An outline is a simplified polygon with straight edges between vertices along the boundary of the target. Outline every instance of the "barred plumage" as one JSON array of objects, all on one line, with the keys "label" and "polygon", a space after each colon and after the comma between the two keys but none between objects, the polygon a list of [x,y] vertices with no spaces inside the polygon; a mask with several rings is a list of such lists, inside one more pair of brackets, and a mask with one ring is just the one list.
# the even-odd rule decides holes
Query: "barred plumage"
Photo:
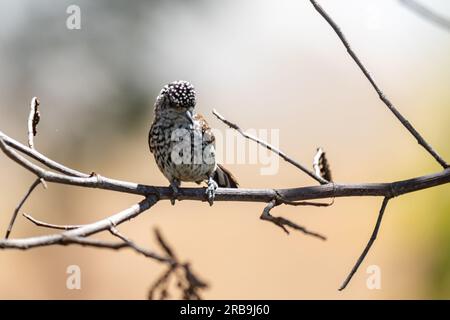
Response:
[{"label": "barred plumage", "polygon": [[214,188],[211,184],[216,184],[221,187],[229,187],[234,188],[238,187],[238,183],[231,173],[216,163],[215,154],[215,138],[205,119],[199,114],[193,112],[196,104],[194,87],[189,82],[183,81],[176,81],[164,86],[155,102],[155,110],[154,119],[149,132],[149,147],[154,156],[159,168],[166,178],[170,181],[175,193],[181,181],[197,182],[208,181],[209,198],[214,197]]}]

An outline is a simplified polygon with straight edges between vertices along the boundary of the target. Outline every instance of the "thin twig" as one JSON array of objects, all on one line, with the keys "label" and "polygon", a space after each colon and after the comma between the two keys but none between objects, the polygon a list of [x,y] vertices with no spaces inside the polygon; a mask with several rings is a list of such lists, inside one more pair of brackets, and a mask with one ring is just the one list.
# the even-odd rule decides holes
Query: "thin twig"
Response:
[{"label": "thin twig", "polygon": [[32,184],[29,188],[24,196],[21,200],[18,205],[15,209],[12,216],[5,235],[5,239],[8,239],[11,232],[17,216],[20,210],[28,198],[32,193],[35,188],[40,184],[43,184],[44,188],[46,188],[46,184],[44,180],[40,178],[37,178]]},{"label": "thin twig", "polygon": [[326,237],[318,233],[307,230],[306,228],[295,223],[285,218],[281,217],[275,217],[270,214],[270,212],[274,207],[278,205],[276,200],[271,200],[263,210],[263,212],[259,219],[263,220],[268,221],[273,223],[282,229],[287,235],[291,232],[285,227],[289,227],[293,229],[304,233],[304,234],[316,237],[322,240],[326,240]]},{"label": "thin twig", "polygon": [[160,300],[165,300],[168,296],[168,292],[167,288],[168,280],[176,268],[173,266],[174,267],[169,267],[162,275],[157,278],[151,286],[149,290],[148,297],[149,300],[153,300],[156,292],[159,288],[163,287],[164,288],[159,291],[161,292],[160,296]]},{"label": "thin twig", "polygon": [[5,144],[18,151],[36,160],[47,167],[69,176],[80,177],[89,177],[90,175],[67,167],[55,161],[50,159],[36,150],[30,148],[26,146],[6,135],[0,131],[0,137],[4,142]]},{"label": "thin twig", "polygon": [[[111,226],[116,226],[137,216],[150,208],[159,200],[154,196],[150,196],[139,202],[124,210],[114,214],[108,217],[92,223],[84,225],[76,229],[66,231],[60,234],[54,234],[18,239],[10,239],[0,240],[0,249],[11,248],[24,250],[36,247],[48,246],[58,244],[64,241],[64,238],[85,237],[105,231],[109,230]],[[153,258],[159,260],[158,256]]]},{"label": "thin twig", "polygon": [[339,289],[339,291],[340,291],[344,290],[356,272],[366,256],[377,237],[377,236],[386,207],[390,199],[391,198],[385,197],[383,200],[374,229],[370,238],[365,248],[352,269],[343,283]]},{"label": "thin twig", "polygon": [[160,245],[162,249],[166,252],[167,255],[176,260],[177,260],[177,258],[174,252],[170,247],[166,241],[164,239],[159,229],[155,228],[154,231],[156,239]]},{"label": "thin twig", "polygon": [[110,242],[99,240],[73,236],[63,236],[62,240],[58,243],[56,244],[63,245],[72,245],[76,244],[77,245],[93,247],[98,248],[102,248],[115,249],[115,250],[129,247],[126,243],[122,242]]},{"label": "thin twig", "polygon": [[[202,280],[192,272],[189,263],[181,263],[177,258],[174,251],[164,239],[160,231],[155,228],[154,231],[157,241],[166,254],[174,261],[174,264],[170,265],[167,271],[160,276],[151,287],[149,291],[149,299],[153,299],[156,292],[159,289],[161,293],[159,298],[163,299],[167,298],[169,294],[167,289],[170,276],[174,274],[177,278],[177,285],[182,292],[182,298],[187,300],[198,299],[202,299],[199,293],[199,289],[203,289],[208,287],[207,283]],[[183,273],[178,272],[179,269]]]},{"label": "thin twig", "polygon": [[427,7],[420,3],[414,0],[399,0],[399,2],[412,11],[421,17],[427,20],[432,22],[450,32],[450,20],[447,18],[433,11]]},{"label": "thin twig", "polygon": [[244,137],[257,143],[264,147],[273,152],[289,163],[293,165],[321,184],[326,184],[330,182],[319,176],[299,163],[288,156],[283,152],[277,148],[266,142],[256,137],[245,132],[237,125],[231,122],[226,119],[220,114],[215,110],[213,110],[213,114],[221,121],[227,125],[231,128],[236,130],[238,132]]},{"label": "thin twig", "polygon": [[159,261],[164,261],[168,263],[175,266],[177,263],[172,257],[168,258],[166,258],[151,251],[143,248],[137,245],[132,241],[126,237],[122,235],[116,227],[110,227],[109,230],[111,234],[117,237],[126,243],[137,252],[149,258],[155,259]]},{"label": "thin twig", "polygon": [[53,229],[62,230],[71,230],[79,228],[85,225],[60,225],[48,223],[38,220],[34,218],[30,215],[25,213],[22,215],[37,226]]},{"label": "thin twig", "polygon": [[278,205],[279,204],[283,204],[293,206],[311,206],[322,207],[326,207],[330,206],[334,204],[334,197],[333,200],[329,203],[324,203],[305,201],[292,201],[285,199],[278,191],[275,199]]},{"label": "thin twig", "polygon": [[[158,241],[169,256],[164,257],[141,247],[137,245],[131,240],[120,233],[112,222],[109,229],[110,233],[121,240],[120,242],[110,242],[86,238],[82,236],[78,236],[67,233],[63,233],[60,241],[54,244],[65,245],[75,244],[85,246],[100,248],[107,248],[116,250],[124,248],[130,248],[140,254],[168,265],[168,270],[160,276],[150,290],[148,298],[152,299],[155,291],[161,287],[161,299],[165,299],[168,295],[167,288],[169,277],[173,274],[177,275],[179,287],[182,293],[182,297],[186,299],[200,299],[199,290],[207,287],[207,284],[201,280],[192,272],[188,263],[180,263],[175,257],[173,251],[163,239],[160,233],[156,230]],[[182,270],[181,276],[177,272],[178,268]],[[52,224],[44,223],[45,226],[56,226]]]},{"label": "thin twig", "polygon": [[340,39],[349,54],[371,84],[382,101],[402,124],[417,140],[420,145],[427,150],[429,154],[433,156],[438,163],[445,169],[449,167],[447,163],[425,140],[410,123],[396,108],[379,87],[367,69],[358,57],[351,47],[348,41],[338,25],[315,0],[309,0],[319,14],[326,20]]},{"label": "thin twig", "polygon": [[[127,246],[131,248],[135,251],[149,258],[155,259],[162,262],[166,262],[171,265],[176,263],[170,259],[168,259],[141,247],[135,244],[135,243],[124,236],[114,227],[110,227],[108,230],[115,236],[123,241],[123,245],[119,246],[115,243],[112,247],[120,247]],[[26,218],[38,226],[61,230],[73,230],[78,229],[82,227],[86,227],[88,225],[59,225],[40,221],[27,214],[23,214]],[[64,244],[68,243],[73,244],[78,243],[82,245],[90,244],[90,240],[86,238],[79,236],[68,236],[67,234],[63,234],[63,239],[61,240]],[[108,244],[101,243],[99,246],[107,247]],[[98,243],[98,241],[94,240],[93,244]]]},{"label": "thin twig", "polygon": [[276,200],[283,204],[285,204],[291,206],[308,206],[323,207],[327,207],[332,205],[334,201],[333,201],[330,203],[308,202],[310,201],[298,201],[300,202],[294,201],[285,200],[278,198]]}]

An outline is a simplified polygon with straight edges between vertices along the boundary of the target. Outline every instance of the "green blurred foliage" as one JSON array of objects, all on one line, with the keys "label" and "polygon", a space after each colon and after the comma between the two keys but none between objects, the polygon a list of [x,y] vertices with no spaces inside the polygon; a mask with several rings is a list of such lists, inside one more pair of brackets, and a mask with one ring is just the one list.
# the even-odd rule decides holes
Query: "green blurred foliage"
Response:
[{"label": "green blurred foliage", "polygon": [[431,202],[429,209],[430,214],[438,214],[438,221],[435,232],[435,249],[434,258],[431,262],[431,266],[429,274],[431,287],[429,289],[431,297],[439,299],[450,299],[450,203],[449,188],[445,186],[441,188],[441,192],[436,192]]},{"label": "green blurred foliage", "polygon": [[[430,200],[430,205],[426,208],[430,214],[437,215],[437,219],[434,237],[435,245],[433,258],[430,263],[430,269],[428,274],[430,279],[430,288],[428,288],[431,298],[442,299],[450,299],[450,193],[449,195],[450,187],[446,185],[435,189],[433,196]],[[443,137],[450,137],[450,127],[447,127],[444,133]],[[447,119],[450,115],[449,109],[445,109],[443,112],[443,116],[447,115]],[[450,149],[449,145],[447,144],[447,150],[444,150],[447,154]]]}]

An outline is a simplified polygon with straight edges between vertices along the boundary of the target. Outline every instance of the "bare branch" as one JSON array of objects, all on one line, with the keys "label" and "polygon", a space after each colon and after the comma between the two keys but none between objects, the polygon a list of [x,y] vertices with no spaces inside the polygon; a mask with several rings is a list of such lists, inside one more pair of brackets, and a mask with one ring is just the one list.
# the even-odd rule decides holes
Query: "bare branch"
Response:
[{"label": "bare branch", "polygon": [[[36,237],[0,241],[0,248],[25,249],[42,246],[75,244],[116,249],[129,247],[146,256],[161,262],[169,263],[169,270],[163,275],[163,279],[152,290],[161,290],[161,297],[165,297],[167,293],[167,279],[173,275],[177,277],[184,298],[199,298],[198,289],[207,286],[190,271],[189,264],[182,264],[178,261],[173,252],[157,231],[155,233],[161,246],[168,256],[168,259],[138,246],[118,232],[115,226],[140,214],[155,204],[158,200],[169,200],[173,197],[171,188],[151,186],[107,178],[95,173],[88,175],[64,166],[46,157],[33,149],[25,146],[0,132],[0,149],[11,159],[37,176],[40,182],[50,182],[141,195],[147,197],[142,202],[102,220],[90,224],[75,226],[50,224],[37,220],[28,215],[24,216],[37,225],[57,229],[68,230],[63,233]],[[450,169],[447,168],[437,173],[405,180],[388,183],[344,184],[329,183],[320,176],[306,169],[317,180],[327,184],[315,186],[285,189],[233,189],[219,188],[216,192],[216,201],[240,201],[263,202],[269,203],[260,218],[272,222],[289,234],[288,227],[319,238],[325,240],[324,236],[309,230],[282,217],[273,217],[270,213],[271,209],[280,204],[296,206],[306,205],[321,206],[328,206],[332,204],[303,201],[315,199],[356,196],[382,196],[387,199],[411,192],[444,184],[450,182]],[[204,188],[182,188],[178,199],[183,200],[193,200],[206,201]],[[108,230],[123,241],[123,243],[107,243],[89,239],[85,237]],[[287,161],[297,166],[301,166],[266,142],[253,137],[248,138],[253,140],[278,154]],[[19,151],[58,172],[49,171],[33,163],[18,153]],[[322,153],[315,169],[319,168],[320,174],[327,175]],[[219,115],[214,113],[226,123],[246,136],[239,127],[229,122]]]},{"label": "bare branch", "polygon": [[[49,182],[103,189],[147,196],[144,201],[110,217],[91,224],[84,225],[64,233],[23,239],[6,240],[0,241],[0,248],[28,249],[39,246],[70,244],[74,243],[81,238],[106,230],[135,216],[146,210],[159,200],[171,199],[173,191],[169,188],[149,186],[106,178],[96,174],[85,177],[67,175],[47,171],[29,161],[17,153],[14,149],[30,153],[28,149],[19,143],[8,144],[4,142],[13,140],[0,132],[0,147],[6,155],[28,170]],[[270,202],[260,219],[271,221],[287,232],[286,226],[323,239],[322,235],[311,232],[300,226],[284,218],[270,216],[270,209],[277,204],[284,203],[290,205],[312,205],[308,202],[301,203],[297,201],[335,197],[362,196],[383,196],[388,198],[427,188],[445,184],[450,182],[450,169],[446,169],[438,173],[391,183],[341,184],[330,183],[325,185],[285,189],[231,189],[219,188],[216,192],[216,201],[237,201]],[[179,198],[183,200],[196,200],[205,201],[204,188],[183,188]],[[192,285],[188,281],[185,285],[186,291],[186,296],[199,297]],[[183,269],[187,276],[192,277],[186,265]],[[58,168],[67,168],[53,161]],[[83,241],[83,245],[90,245],[87,241]],[[32,154],[41,160],[39,154]],[[315,204],[320,206],[329,204]]]},{"label": "bare branch", "polygon": [[174,259],[177,259],[176,256],[173,251],[164,239],[159,229],[155,228],[154,231],[156,239],[160,245],[162,249],[166,252],[167,255]]},{"label": "bare branch", "polygon": [[381,100],[410,133],[415,137],[420,145],[427,150],[429,154],[433,156],[438,163],[445,169],[449,167],[445,160],[433,149],[402,114],[401,114],[378,86],[367,69],[358,57],[351,47],[348,41],[338,25],[315,0],[309,0],[319,14],[328,22],[343,44],[349,54],[371,84]]},{"label": "bare branch", "polygon": [[39,107],[39,101],[37,97],[33,97],[30,104],[30,111],[28,121],[28,144],[31,149],[34,149],[34,136],[36,136],[37,132],[37,126],[40,120],[40,115],[38,107]]},{"label": "bare branch", "polygon": [[72,169],[64,166],[48,158],[40,153],[34,149],[32,149],[11,138],[0,131],[0,139],[4,141],[5,144],[26,155],[38,161],[49,168],[57,171],[69,176],[80,177],[89,177],[89,175]]},{"label": "bare branch", "polygon": [[[166,262],[170,264],[170,265],[175,264],[175,261],[168,259],[150,251],[143,248],[137,245],[133,242],[124,236],[113,226],[108,229],[112,234],[122,240],[124,242],[120,245],[115,243],[111,244],[88,239],[80,236],[72,236],[65,234],[63,234],[62,244],[75,244],[88,245],[102,247],[106,247],[110,246],[114,248],[121,248],[127,246],[131,248],[135,251],[149,258],[151,258],[161,262]],[[38,226],[54,229],[65,230],[72,230],[87,226],[86,224],[82,225],[60,225],[43,222],[38,220],[27,214],[23,214],[26,218]]]},{"label": "bare branch", "polygon": [[[182,292],[182,298],[187,300],[196,299],[201,299],[199,292],[199,290],[206,288],[208,285],[192,272],[189,263],[180,263],[173,250],[164,239],[158,229],[154,230],[157,241],[161,247],[171,259],[172,259],[176,262],[170,265],[167,271],[162,274],[154,283],[149,290],[149,299],[153,299],[158,290],[160,293],[160,299],[165,299],[169,297],[168,284],[170,278],[173,274],[176,278],[177,286]],[[181,275],[179,271],[179,270],[181,270]]]},{"label": "bare branch", "polygon": [[[11,159],[40,178],[44,178],[46,181],[50,182],[81,186],[94,188],[98,188],[140,195],[157,194],[158,192],[154,187],[139,185],[135,183],[124,182],[122,181],[104,178],[98,174],[88,175],[82,174],[83,176],[78,175],[74,176],[70,175],[56,173],[45,170],[17,153],[13,148],[18,150],[23,148],[17,148],[17,145],[9,146],[1,135],[5,136],[0,131],[0,149]],[[61,171],[67,168],[53,161],[52,164],[57,166]],[[37,154],[33,154],[37,157],[42,160]],[[18,145],[24,147],[19,142]]]},{"label": "bare branch", "polygon": [[371,236],[365,248],[347,277],[339,289],[339,291],[340,291],[344,290],[356,272],[366,256],[377,237],[378,232],[380,227],[384,212],[388,203],[390,199],[391,198],[385,197],[383,200],[375,226]]},{"label": "bare branch", "polygon": [[277,202],[288,205],[293,206],[309,206],[322,207],[326,207],[330,206],[335,202],[333,201],[330,203],[308,202],[310,201],[294,201],[284,200],[281,198],[276,198]]},{"label": "bare branch", "polygon": [[192,271],[189,263],[184,263],[183,268],[185,282],[184,286],[179,280],[179,286],[180,284],[183,292],[183,299],[188,300],[195,299],[200,300],[202,299],[199,293],[199,289],[204,289],[208,287],[208,284],[202,280],[195,274]]},{"label": "bare branch", "polygon": [[273,223],[282,229],[287,234],[289,234],[289,231],[286,226],[304,233],[304,234],[316,237],[322,240],[326,240],[326,237],[318,233],[312,232],[301,226],[289,220],[282,217],[275,217],[270,214],[270,212],[274,207],[278,205],[276,201],[277,200],[273,200],[267,204],[267,205],[264,209],[262,214],[259,219],[263,220],[268,221]]},{"label": "bare branch", "polygon": [[[34,149],[34,138],[40,118],[39,109],[39,101],[35,96],[31,101],[28,122],[28,148],[0,131],[0,148],[4,154],[37,177],[15,210],[4,239],[0,241],[0,249],[26,249],[54,245],[76,245],[113,249],[131,248],[136,252],[159,262],[167,264],[168,268],[149,290],[150,299],[159,291],[161,300],[169,297],[168,284],[170,279],[175,278],[184,299],[200,299],[199,290],[208,286],[192,272],[189,263],[181,263],[159,231],[155,230],[156,238],[165,255],[161,255],[140,246],[119,232],[116,226],[137,216],[150,208],[160,200],[173,200],[173,188],[146,185],[108,178],[95,173],[87,174],[67,167],[45,156]],[[326,241],[324,236],[282,217],[273,217],[270,210],[279,205],[327,207],[333,203],[335,197],[365,196],[380,196],[384,198],[373,232],[364,250],[339,290],[344,290],[364,260],[376,239],[387,204],[391,198],[404,194],[449,183],[450,179],[450,170],[449,166],[402,115],[380,89],[364,65],[353,50],[340,28],[315,0],[310,0],[317,12],[328,22],[382,101],[407,130],[416,138],[418,142],[444,169],[440,172],[405,180],[386,183],[342,184],[331,183],[331,172],[324,151],[319,147],[314,158],[312,171],[303,166],[269,143],[244,132],[239,126],[227,120],[214,109],[213,114],[224,123],[237,131],[244,137],[266,148],[305,173],[322,185],[285,189],[235,189],[219,188],[215,194],[215,201],[243,201],[268,203],[259,218],[273,223],[289,234],[288,227]],[[8,239],[18,213],[35,188],[41,183],[46,186],[45,181],[54,183],[100,189],[145,196],[144,200],[124,210],[92,223],[80,225],[60,225],[48,223],[38,220],[27,214],[22,214],[37,226],[60,230],[65,232],[41,236],[18,239]],[[188,200],[207,201],[204,188],[180,188],[179,200]],[[87,238],[107,230],[121,242],[110,242]],[[325,203],[306,201],[333,197],[331,203]],[[403,0],[403,4],[416,2]],[[26,157],[34,159],[38,164],[31,161]]]},{"label": "bare branch", "polygon": [[79,228],[85,225],[60,225],[48,223],[38,220],[32,217],[32,216],[25,213],[22,215],[37,226],[53,229],[62,230],[71,230]]},{"label": "bare branch", "polygon": [[[450,169],[446,169],[441,172],[404,180],[387,183],[338,184],[333,182],[325,185],[282,189],[246,189],[218,188],[216,192],[215,201],[236,201],[259,202],[267,203],[278,196],[282,196],[283,200],[297,201],[338,197],[363,196],[396,196],[444,184],[450,182]],[[99,175],[88,176],[84,178],[69,176],[47,171],[29,161],[18,154],[8,145],[4,141],[0,132],[0,147],[6,155],[23,167],[38,176],[43,178],[48,182],[114,191],[145,196],[151,195],[155,196],[160,200],[171,200],[173,193],[172,188],[152,186],[107,178]],[[204,188],[180,188],[179,200],[188,200],[207,201]]]},{"label": "bare branch", "polygon": [[37,178],[29,188],[28,190],[15,209],[12,216],[5,235],[5,239],[8,239],[11,232],[18,213],[26,201],[33,191],[38,185],[42,183],[44,187],[45,188],[46,188],[46,184],[44,180],[40,178]]},{"label": "bare branch", "polygon": [[[0,240],[0,249],[4,249],[9,248],[25,250],[35,247],[50,246],[48,245],[63,244],[65,238],[84,237],[95,234],[100,232],[109,230],[112,226],[116,226],[137,216],[151,207],[157,202],[157,198],[153,196],[149,196],[140,202],[124,210],[96,222],[84,225],[76,229],[66,231],[60,234],[55,234],[18,239],[8,239]],[[153,257],[157,260],[159,258]]]},{"label": "bare branch", "polygon": [[308,206],[323,207],[327,207],[333,205],[334,201],[334,199],[329,203],[312,202],[308,201],[291,201],[283,197],[283,195],[279,193],[280,192],[276,190],[274,191],[278,194],[277,195],[275,199],[278,206],[278,204],[283,204],[293,206]]},{"label": "bare branch", "polygon": [[273,152],[289,163],[293,165],[302,171],[315,180],[322,184],[327,184],[328,181],[321,177],[294,160],[288,156],[283,152],[270,144],[256,137],[246,133],[237,125],[227,120],[215,110],[213,110],[213,114],[220,120],[231,128],[236,130],[238,132],[244,137],[257,143],[264,147]]},{"label": "bare branch", "polygon": [[163,261],[169,263],[169,265],[174,266],[178,263],[171,257],[167,258],[157,254],[149,250],[143,248],[137,245],[132,241],[126,237],[121,234],[118,229],[114,227],[110,227],[109,231],[115,236],[125,242],[128,246],[132,248],[137,252],[149,258],[155,259],[159,261]]},{"label": "bare branch", "polygon": [[414,0],[399,0],[400,3],[413,12],[426,20],[430,21],[438,26],[443,27],[446,31],[450,31],[450,20],[447,18],[435,12],[418,2]]},{"label": "bare branch", "polygon": [[62,245],[74,245],[72,244],[97,248],[104,248],[117,250],[120,249],[127,248],[129,247],[126,243],[122,242],[110,242],[93,239],[86,238],[82,237],[68,236],[63,236],[62,240],[57,244]]},{"label": "bare branch", "polygon": [[[188,263],[181,264],[175,257],[173,252],[162,238],[160,233],[156,232],[159,243],[163,246],[164,251],[172,253],[169,256],[165,257],[143,248],[137,245],[132,241],[120,233],[111,220],[111,225],[108,230],[115,236],[121,240],[120,242],[110,242],[87,238],[84,236],[79,236],[74,233],[67,232],[62,234],[59,240],[52,244],[65,245],[78,245],[91,247],[112,249],[116,250],[126,248],[130,248],[146,257],[168,265],[168,271],[163,274],[156,282],[151,289],[149,296],[153,298],[153,292],[168,281],[168,277],[172,274],[177,274],[177,269],[182,269],[182,276],[177,275],[180,289],[184,298],[189,299],[201,299],[198,290],[207,287],[206,283],[200,280],[191,270]],[[59,229],[77,229],[89,227],[88,225],[70,226],[63,226],[42,222],[35,219],[28,215],[24,215],[38,226],[42,226]],[[163,298],[168,294],[165,287],[161,297]],[[14,243],[14,240],[9,241]]]},{"label": "bare branch", "polygon": [[169,297],[168,289],[167,288],[170,276],[171,276],[175,269],[175,267],[169,267],[162,275],[158,277],[156,281],[152,284],[149,290],[148,297],[149,300],[154,300],[156,292],[159,290],[160,294],[159,300],[164,300]]}]

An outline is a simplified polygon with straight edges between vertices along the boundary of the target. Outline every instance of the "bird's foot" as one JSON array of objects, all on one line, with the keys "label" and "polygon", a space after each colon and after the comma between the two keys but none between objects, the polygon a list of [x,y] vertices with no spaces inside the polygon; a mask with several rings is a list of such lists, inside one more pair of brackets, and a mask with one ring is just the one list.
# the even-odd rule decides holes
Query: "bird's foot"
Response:
[{"label": "bird's foot", "polygon": [[206,193],[210,206],[212,206],[214,201],[216,190],[218,188],[218,184],[210,177],[208,180],[208,186],[206,189]]},{"label": "bird's foot", "polygon": [[179,191],[178,186],[179,188],[179,182],[175,181],[172,181],[170,184],[170,186],[173,192],[172,194],[172,198],[170,200],[171,204],[174,205],[175,205],[175,201],[177,200],[179,195]]}]

